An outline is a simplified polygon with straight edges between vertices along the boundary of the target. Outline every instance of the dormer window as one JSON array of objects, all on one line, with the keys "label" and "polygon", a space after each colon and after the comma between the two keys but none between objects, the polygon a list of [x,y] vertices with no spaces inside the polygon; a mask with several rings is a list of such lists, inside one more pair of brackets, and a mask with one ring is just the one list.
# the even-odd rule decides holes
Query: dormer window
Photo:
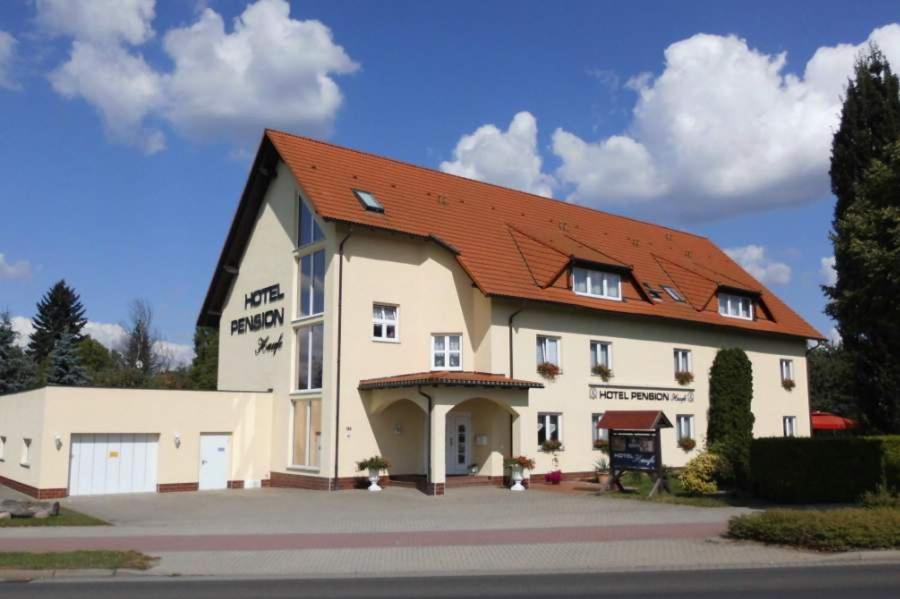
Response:
[{"label": "dormer window", "polygon": [[353,189],[353,192],[364,207],[368,211],[383,213],[385,208],[382,205],[372,193],[362,190]]},{"label": "dormer window", "polygon": [[746,296],[742,296],[728,293],[718,293],[719,309],[719,313],[724,316],[731,318],[736,318],[748,320],[753,320],[753,303],[752,299]]},{"label": "dormer window", "polygon": [[573,289],[576,294],[599,298],[616,300],[621,301],[621,277],[619,274],[577,267],[572,270],[573,284]]}]

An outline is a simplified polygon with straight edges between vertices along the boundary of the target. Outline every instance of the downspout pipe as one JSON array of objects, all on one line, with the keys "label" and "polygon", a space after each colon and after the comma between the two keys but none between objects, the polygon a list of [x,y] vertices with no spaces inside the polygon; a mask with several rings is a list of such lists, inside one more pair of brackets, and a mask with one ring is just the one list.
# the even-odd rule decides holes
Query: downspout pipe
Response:
[{"label": "downspout pipe", "polygon": [[427,414],[428,424],[427,428],[428,432],[426,442],[427,451],[426,456],[427,461],[426,466],[426,483],[432,483],[432,472],[431,468],[432,456],[432,425],[433,397],[422,391],[421,384],[416,387],[419,395],[427,399]]},{"label": "downspout pipe", "polygon": [[343,278],[344,256],[344,250],[345,244],[351,236],[353,232],[351,228],[339,244],[338,292],[337,319],[337,340],[336,373],[335,408],[335,431],[334,474],[333,489],[337,490],[339,474],[340,416],[341,383],[342,331]]},{"label": "downspout pipe", "polygon": [[508,333],[509,355],[509,377],[514,379],[514,362],[513,339],[513,322],[516,316],[520,314],[525,308],[520,308],[509,315],[508,322]]}]

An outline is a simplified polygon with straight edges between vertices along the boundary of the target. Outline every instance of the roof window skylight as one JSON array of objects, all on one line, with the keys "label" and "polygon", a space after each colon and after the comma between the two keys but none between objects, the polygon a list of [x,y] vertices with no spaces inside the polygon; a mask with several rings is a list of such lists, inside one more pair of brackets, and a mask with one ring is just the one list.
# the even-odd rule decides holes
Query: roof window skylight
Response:
[{"label": "roof window skylight", "polygon": [[686,301],[679,291],[673,287],[666,285],[661,285],[661,288],[666,291],[669,296],[676,301],[684,303]]},{"label": "roof window skylight", "polygon": [[362,190],[358,190],[354,189],[353,191],[357,198],[363,205],[367,211],[383,213],[385,208],[382,205],[372,193]]}]

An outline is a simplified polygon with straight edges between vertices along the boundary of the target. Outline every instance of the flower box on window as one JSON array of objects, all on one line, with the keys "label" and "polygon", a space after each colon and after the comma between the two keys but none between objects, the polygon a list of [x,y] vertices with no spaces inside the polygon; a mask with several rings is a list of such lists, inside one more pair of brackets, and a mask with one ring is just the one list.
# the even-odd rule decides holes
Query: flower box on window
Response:
[{"label": "flower box on window", "polygon": [[693,438],[689,437],[683,437],[678,440],[678,446],[686,452],[693,450],[696,446],[696,442]]},{"label": "flower box on window", "polygon": [[613,376],[613,371],[607,366],[602,364],[598,364],[592,367],[592,374],[602,377],[601,378],[604,382],[608,382]]},{"label": "flower box on window", "polygon": [[675,378],[678,383],[683,386],[690,384],[694,381],[694,377],[692,373],[687,371],[679,371],[675,373]]},{"label": "flower box on window", "polygon": [[561,371],[558,365],[551,362],[544,362],[537,365],[537,372],[542,376],[546,378],[551,380],[555,378]]},{"label": "flower box on window", "polygon": [[793,390],[796,386],[795,380],[787,378],[789,379],[783,379],[782,384],[783,388],[789,391]]}]

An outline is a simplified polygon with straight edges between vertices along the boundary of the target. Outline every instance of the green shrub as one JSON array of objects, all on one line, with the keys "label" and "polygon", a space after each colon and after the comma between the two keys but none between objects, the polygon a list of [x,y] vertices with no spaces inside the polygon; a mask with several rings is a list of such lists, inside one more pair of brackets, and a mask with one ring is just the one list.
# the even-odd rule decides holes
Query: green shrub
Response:
[{"label": "green shrub", "polygon": [[731,538],[758,541],[769,544],[788,545],[826,551],[844,551],[852,549],[877,549],[900,548],[900,510],[888,508],[864,509],[859,507],[833,510],[774,510],[732,518],[729,522],[727,535]]},{"label": "green shrub", "polygon": [[751,490],[756,496],[773,501],[790,503],[851,502],[859,500],[864,493],[876,491],[881,486],[890,491],[900,490],[900,436],[890,437],[796,438],[767,438],[753,440],[751,447]]},{"label": "green shrub", "polygon": [[880,486],[877,491],[867,491],[862,495],[861,500],[864,507],[869,508],[900,508],[900,496],[896,492],[892,492]]},{"label": "green shrub", "polygon": [[738,348],[719,349],[710,370],[709,389],[710,406],[708,416],[707,443],[714,453],[724,456],[732,466],[735,480],[739,486],[745,486],[749,479],[750,461],[750,450],[754,417],[751,408],[753,393],[752,366],[744,351]]},{"label": "green shrub", "polygon": [[717,479],[728,478],[730,466],[724,457],[710,452],[702,452],[688,462],[679,475],[679,481],[684,492],[693,495],[703,495],[716,493],[718,489]]}]

